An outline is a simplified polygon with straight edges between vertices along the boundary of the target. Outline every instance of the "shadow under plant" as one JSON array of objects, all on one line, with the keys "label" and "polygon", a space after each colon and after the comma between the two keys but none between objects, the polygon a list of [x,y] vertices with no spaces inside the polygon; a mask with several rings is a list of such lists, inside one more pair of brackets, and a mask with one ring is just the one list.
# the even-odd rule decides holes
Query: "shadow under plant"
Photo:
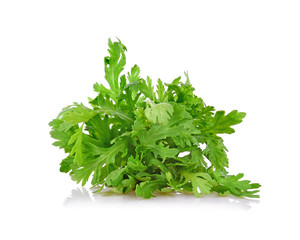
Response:
[{"label": "shadow under plant", "polygon": [[253,205],[260,203],[260,200],[254,199],[242,198],[236,197],[231,195],[226,197],[222,197],[217,194],[204,195],[200,198],[195,198],[192,193],[156,193],[156,197],[147,200],[137,197],[135,193],[131,192],[126,194],[121,194],[117,193],[110,189],[105,189],[100,193],[94,193],[90,190],[83,187],[79,188],[79,187],[72,190],[71,195],[66,198],[63,204],[65,207],[80,206],[99,206],[103,205],[104,206],[121,204],[124,205],[145,206],[149,206],[154,204],[158,204],[161,206],[173,206],[204,207],[228,207],[236,209],[242,209],[246,210],[251,209]]}]

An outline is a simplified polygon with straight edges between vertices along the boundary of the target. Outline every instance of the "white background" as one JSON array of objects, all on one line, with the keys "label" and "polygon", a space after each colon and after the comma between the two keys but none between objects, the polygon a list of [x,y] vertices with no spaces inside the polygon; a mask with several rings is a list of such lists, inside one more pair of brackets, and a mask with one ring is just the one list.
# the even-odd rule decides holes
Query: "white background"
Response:
[{"label": "white background", "polygon": [[[0,239],[7,239],[219,239],[299,239],[299,134],[299,122],[300,38],[300,1],[224,1],[62,1],[0,1],[0,50],[1,158]],[[245,178],[262,184],[260,200],[252,200],[209,196],[199,199],[191,195],[166,195],[148,200],[137,199],[134,195],[122,196],[106,194],[94,196],[87,186],[84,190],[72,182],[68,175],[59,172],[59,164],[64,155],[63,151],[51,145],[48,122],[55,117],[61,109],[75,101],[86,103],[88,97],[95,97],[92,87],[95,82],[104,83],[104,70],[103,59],[107,54],[107,43],[109,36],[115,41],[118,36],[127,47],[127,70],[135,64],[140,65],[142,77],[150,76],[155,82],[158,77],[168,83],[188,70],[197,95],[202,97],[207,104],[226,111],[236,109],[248,113],[243,123],[235,127],[237,133],[223,137],[229,150],[230,174],[245,173]]]}]

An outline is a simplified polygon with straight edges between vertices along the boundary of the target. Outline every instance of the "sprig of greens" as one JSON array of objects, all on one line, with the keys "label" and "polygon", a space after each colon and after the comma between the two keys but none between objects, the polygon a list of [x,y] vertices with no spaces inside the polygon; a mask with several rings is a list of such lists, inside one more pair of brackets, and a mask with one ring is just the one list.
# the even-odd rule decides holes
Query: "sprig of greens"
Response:
[{"label": "sprig of greens", "polygon": [[[227,114],[223,111],[215,111],[214,107],[205,105],[202,99],[195,95],[187,73],[185,73],[186,81],[182,82],[180,77],[168,84],[164,83],[159,79],[155,89],[150,78],[144,79],[140,77],[140,69],[136,64],[127,75],[121,75],[126,63],[125,51],[128,49],[119,41],[113,42],[109,39],[109,56],[104,58],[105,70],[105,77],[110,88],[98,83],[94,84],[94,90],[98,93],[97,97],[89,100],[91,107],[76,103],[63,109],[58,117],[49,123],[52,128],[50,134],[55,140],[54,145],[64,149],[68,155],[61,163],[60,171],[70,174],[73,180],[84,185],[90,179],[93,186],[112,188],[121,193],[126,193],[134,190],[137,196],[147,198],[152,197],[155,191],[162,191],[193,192],[196,197],[213,192],[217,192],[221,195],[231,195],[257,198],[260,185],[246,180],[241,180],[244,174],[228,175],[227,169],[228,165],[227,150],[219,134],[231,134],[235,132],[232,126],[241,123],[246,114],[235,110]],[[204,149],[199,148],[200,143],[205,145]],[[183,152],[188,153],[182,157]]]}]

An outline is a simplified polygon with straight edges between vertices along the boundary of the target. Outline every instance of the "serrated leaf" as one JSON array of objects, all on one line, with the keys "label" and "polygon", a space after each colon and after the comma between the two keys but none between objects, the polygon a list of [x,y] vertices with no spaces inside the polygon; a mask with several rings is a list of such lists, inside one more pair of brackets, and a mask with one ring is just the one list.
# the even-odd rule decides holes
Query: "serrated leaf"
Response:
[{"label": "serrated leaf", "polygon": [[211,190],[212,186],[210,182],[212,179],[210,175],[206,173],[196,172],[198,173],[193,173],[185,171],[183,171],[182,174],[185,177],[186,181],[190,181],[191,182],[193,191],[196,197],[201,197],[201,194],[207,194],[211,193]]},{"label": "serrated leaf", "polygon": [[164,85],[162,81],[159,79],[158,78],[157,89],[158,100],[159,102],[163,102],[165,101],[167,97],[167,93],[165,91]]},{"label": "serrated leaf", "polygon": [[221,194],[226,194],[226,192],[229,192],[234,195],[240,197],[240,196],[244,196],[253,198],[257,198],[260,196],[254,195],[260,191],[258,190],[252,190],[261,187],[261,185],[257,183],[252,183],[251,184],[249,180],[239,180],[245,176],[241,173],[236,175],[227,175],[227,172],[215,171],[213,173],[212,171],[212,176],[216,179],[219,185],[215,187],[215,190]]},{"label": "serrated leaf", "polygon": [[129,83],[137,82],[140,78],[139,76],[140,72],[140,68],[136,65],[133,65],[135,66],[131,68],[131,72],[129,73],[128,74],[128,79]]},{"label": "serrated leaf", "polygon": [[235,132],[235,131],[231,126],[241,123],[243,118],[247,115],[243,112],[239,112],[236,110],[233,111],[232,110],[229,114],[225,115],[225,111],[217,111],[215,115],[212,119],[211,123],[212,125],[206,132],[218,134],[219,133],[226,133],[230,134]]},{"label": "serrated leaf", "polygon": [[134,156],[130,156],[128,159],[127,163],[127,167],[131,170],[129,171],[142,171],[142,172],[146,170],[147,168],[147,166],[143,165],[143,163],[137,158],[132,157]]},{"label": "serrated leaf", "polygon": [[154,196],[153,194],[155,190],[164,188],[166,185],[164,181],[160,180],[152,180],[154,181],[149,181],[143,182],[136,186],[136,195],[140,197],[147,198],[145,199],[150,198]]},{"label": "serrated leaf", "polygon": [[[215,111],[214,107],[206,105],[202,99],[195,94],[189,75],[185,71],[186,81],[182,82],[180,76],[169,83],[163,83],[159,78],[155,88],[150,77],[142,78],[140,68],[135,64],[127,74],[122,73],[126,62],[125,54],[127,50],[120,40],[113,42],[109,39],[109,54],[104,59],[105,78],[108,84],[95,83],[93,87],[98,96],[88,99],[91,107],[76,103],[63,109],[55,120],[49,123],[51,130],[50,134],[55,140],[54,145],[64,149],[67,155],[60,164],[60,171],[69,173],[73,180],[84,185],[91,177],[91,184],[100,191],[105,187],[112,187],[114,192],[123,193],[134,190],[139,197],[148,198],[152,197],[155,191],[168,192],[172,191],[183,192],[192,192],[198,197],[214,191],[223,196],[230,194],[241,197],[258,197],[257,193],[260,185],[246,180],[242,180],[243,174],[229,175],[225,170],[228,166],[227,150],[222,139],[218,134],[225,133],[230,134],[234,132],[233,126],[241,122],[246,114],[235,110],[226,115],[224,111]],[[200,143],[206,145],[202,151]]]},{"label": "serrated leaf", "polygon": [[154,124],[158,124],[167,125],[170,119],[174,112],[173,106],[167,103],[162,103],[156,104],[152,102],[149,101],[147,106],[145,110],[145,115],[149,121],[153,123]]},{"label": "serrated leaf", "polygon": [[206,147],[203,152],[203,153],[216,169],[224,170],[224,168],[228,168],[229,167],[228,162],[228,158],[226,153],[227,149],[224,145],[223,142],[223,140],[219,137],[214,136],[210,136],[207,140],[206,143]]},{"label": "serrated leaf", "polygon": [[74,104],[67,107],[62,110],[58,117],[59,118],[66,122],[68,122],[72,124],[76,124],[84,122],[86,122],[97,114],[99,113],[95,111],[86,107],[82,104],[74,103]]},{"label": "serrated leaf", "polygon": [[124,168],[120,168],[115,170],[110,173],[109,174],[107,177],[105,182],[109,185],[111,186],[115,186],[120,184],[123,178],[123,174],[126,169]]},{"label": "serrated leaf", "polygon": [[111,94],[112,92],[111,97],[116,101],[117,97],[120,93],[119,77],[126,63],[125,51],[127,50],[125,46],[121,43],[121,41],[116,42],[112,42],[110,38],[109,40],[109,49],[108,49],[110,56],[105,57],[104,61],[105,65],[105,78],[110,86]]},{"label": "serrated leaf", "polygon": [[122,153],[126,152],[126,142],[124,139],[123,141],[119,141],[112,146],[108,148],[93,147],[93,154],[87,157],[83,163],[81,168],[76,169],[72,170],[70,174],[71,174],[73,180],[77,181],[78,184],[81,180],[82,181],[82,185],[86,185],[85,184],[88,180],[91,174],[94,172],[94,176],[93,179],[94,183],[99,182],[97,183],[101,183],[100,179],[103,179],[102,175],[103,171],[107,174],[109,174],[108,169],[107,169],[110,164],[114,164],[116,160],[116,156],[120,153]]},{"label": "serrated leaf", "polygon": [[72,148],[70,155],[71,157],[74,153],[75,154],[74,161],[75,162],[79,165],[77,166],[81,166],[83,162],[82,149],[82,135],[83,125],[78,129],[77,129],[70,139],[68,143],[70,145],[74,143],[75,143],[73,147]]}]

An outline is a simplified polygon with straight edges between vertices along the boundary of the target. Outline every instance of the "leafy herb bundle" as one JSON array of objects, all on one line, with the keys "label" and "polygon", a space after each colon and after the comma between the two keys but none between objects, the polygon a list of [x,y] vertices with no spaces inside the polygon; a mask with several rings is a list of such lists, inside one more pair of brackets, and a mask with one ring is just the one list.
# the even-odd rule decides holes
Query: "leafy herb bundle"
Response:
[{"label": "leafy herb bundle", "polygon": [[[93,99],[89,98],[91,109],[81,104],[76,103],[63,109],[55,119],[48,124],[52,127],[50,134],[56,140],[53,145],[63,148],[68,155],[61,163],[60,171],[70,174],[73,180],[84,185],[91,177],[91,183],[101,191],[104,187],[110,187],[121,193],[135,191],[138,197],[151,198],[155,191],[162,191],[193,192],[196,197],[213,192],[217,192],[221,195],[231,195],[257,198],[260,185],[246,180],[241,180],[244,174],[228,175],[227,169],[228,165],[227,150],[220,135],[224,133],[231,134],[235,132],[232,126],[242,122],[245,113],[234,110],[226,115],[224,111],[215,111],[214,107],[205,105],[202,99],[195,95],[187,73],[185,73],[186,81],[182,82],[180,77],[168,84],[162,82],[159,78],[155,91],[151,78],[144,79],[140,77],[140,69],[136,64],[127,75],[121,75],[126,62],[125,52],[126,48],[120,41],[114,42],[109,39],[109,56],[104,58],[105,70],[105,78],[109,85],[108,89],[103,84],[94,83],[94,90],[99,94]],[[201,150],[200,143],[205,146]]]}]

